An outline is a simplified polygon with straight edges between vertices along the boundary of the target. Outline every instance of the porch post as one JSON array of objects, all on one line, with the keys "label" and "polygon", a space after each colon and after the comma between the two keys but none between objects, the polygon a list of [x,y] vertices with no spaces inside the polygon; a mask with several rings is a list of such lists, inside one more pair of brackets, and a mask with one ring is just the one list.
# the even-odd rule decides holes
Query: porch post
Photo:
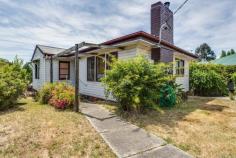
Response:
[{"label": "porch post", "polygon": [[53,59],[51,55],[50,60],[50,83],[53,83]]},{"label": "porch post", "polygon": [[106,78],[106,74],[107,64],[107,54],[105,52],[105,67],[104,72]]},{"label": "porch post", "polygon": [[74,111],[77,112],[79,111],[79,60],[78,56],[79,52],[78,48],[78,44],[75,44],[75,100],[74,107]]}]

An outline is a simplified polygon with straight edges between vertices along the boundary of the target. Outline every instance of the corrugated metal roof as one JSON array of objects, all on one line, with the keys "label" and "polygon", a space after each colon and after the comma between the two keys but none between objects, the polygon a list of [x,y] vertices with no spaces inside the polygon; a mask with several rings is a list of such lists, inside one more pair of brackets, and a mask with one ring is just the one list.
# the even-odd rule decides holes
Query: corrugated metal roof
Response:
[{"label": "corrugated metal roof", "polygon": [[[107,45],[111,45],[124,42],[131,40],[133,40],[140,37],[144,38],[146,40],[151,41],[157,43],[159,42],[159,37],[157,37],[151,34],[147,33],[143,31],[139,31],[139,32],[132,33],[127,35],[116,38],[102,43],[100,44]],[[65,50],[66,49],[54,47],[41,45],[37,45],[40,50],[45,54],[54,55],[59,53]],[[162,40],[161,39],[161,44],[171,49],[179,52],[185,54],[194,58],[198,58],[198,56],[176,46],[166,41]],[[82,53],[89,52],[89,51],[98,49],[100,48],[96,48],[92,47],[94,48],[89,48],[81,50],[80,53]]]},{"label": "corrugated metal roof", "polygon": [[57,54],[65,50],[66,49],[54,47],[42,45],[36,45],[40,48],[38,49],[42,49],[40,50],[45,54],[51,54],[52,55]]},{"label": "corrugated metal roof", "polygon": [[[150,41],[157,43],[159,42],[159,37],[157,37],[151,34],[147,33],[143,31],[140,31],[133,33],[123,36],[117,38],[101,43],[103,45],[111,45],[128,41],[134,40],[140,37],[142,37],[147,40]],[[162,40],[161,39],[161,44],[167,47],[177,51],[181,53],[185,54],[194,58],[198,58],[198,56],[187,51],[172,44],[166,41]],[[90,51],[100,49],[98,48],[88,48],[80,51],[80,53],[85,53]]]},{"label": "corrugated metal roof", "polygon": [[234,55],[230,55],[222,58],[217,59],[211,62],[213,63],[225,65],[236,65],[236,54],[232,54]]}]

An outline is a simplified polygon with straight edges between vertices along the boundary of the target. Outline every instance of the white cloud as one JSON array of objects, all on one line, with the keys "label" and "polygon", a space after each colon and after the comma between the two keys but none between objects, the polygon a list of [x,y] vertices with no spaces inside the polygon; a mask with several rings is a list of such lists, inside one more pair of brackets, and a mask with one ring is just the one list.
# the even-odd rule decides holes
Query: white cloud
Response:
[{"label": "white cloud", "polygon": [[[22,1],[0,0],[0,57],[4,57],[11,59],[17,54],[24,59],[29,60],[35,44],[43,44],[61,47],[69,47],[75,43],[82,41],[97,42],[97,43],[126,34],[142,30],[150,32],[150,5],[158,1],[155,0],[118,0],[110,1],[106,0],[92,1],[94,0],[78,1],[72,0],[62,1],[45,0],[39,1]],[[219,0],[213,1],[209,0],[201,1],[189,1],[175,16],[175,44],[187,50],[193,50],[201,43],[208,42],[217,53],[222,49],[226,49],[235,48],[236,43],[235,41],[236,33],[235,29],[236,25],[236,10],[233,8],[236,4],[234,0],[223,1]],[[174,10],[184,1],[182,0],[171,0],[171,9]]]}]

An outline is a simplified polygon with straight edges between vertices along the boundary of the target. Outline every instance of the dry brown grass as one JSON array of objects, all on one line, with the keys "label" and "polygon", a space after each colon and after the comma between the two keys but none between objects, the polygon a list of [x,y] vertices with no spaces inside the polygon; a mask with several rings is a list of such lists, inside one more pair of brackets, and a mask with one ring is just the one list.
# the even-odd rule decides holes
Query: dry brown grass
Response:
[{"label": "dry brown grass", "polygon": [[21,158],[30,157],[110,157],[115,157],[115,156],[96,131],[91,126],[84,116],[70,111],[58,111],[47,105],[41,105],[32,101],[32,99],[29,98],[21,100],[18,107],[4,112],[0,112],[0,157],[23,157]]},{"label": "dry brown grass", "polygon": [[119,114],[125,119],[163,138],[168,142],[174,144],[184,150],[197,157],[206,158],[236,158],[236,101],[229,101],[221,99],[216,99],[196,98],[194,99],[189,99],[188,102],[171,109],[161,109],[161,111],[151,111],[146,114],[142,115],[134,115],[122,114],[118,111],[116,107],[112,106],[105,106],[110,109],[115,110],[117,114]]}]

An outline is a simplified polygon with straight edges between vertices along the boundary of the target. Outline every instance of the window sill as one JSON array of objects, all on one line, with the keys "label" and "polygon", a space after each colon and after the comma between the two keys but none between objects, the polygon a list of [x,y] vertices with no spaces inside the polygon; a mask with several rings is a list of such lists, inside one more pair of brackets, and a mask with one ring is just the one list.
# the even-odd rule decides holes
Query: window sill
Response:
[{"label": "window sill", "polygon": [[94,83],[100,83],[102,82],[96,81],[88,81],[87,79],[87,82]]},{"label": "window sill", "polygon": [[184,75],[174,75],[178,78],[183,78],[187,76]]}]

